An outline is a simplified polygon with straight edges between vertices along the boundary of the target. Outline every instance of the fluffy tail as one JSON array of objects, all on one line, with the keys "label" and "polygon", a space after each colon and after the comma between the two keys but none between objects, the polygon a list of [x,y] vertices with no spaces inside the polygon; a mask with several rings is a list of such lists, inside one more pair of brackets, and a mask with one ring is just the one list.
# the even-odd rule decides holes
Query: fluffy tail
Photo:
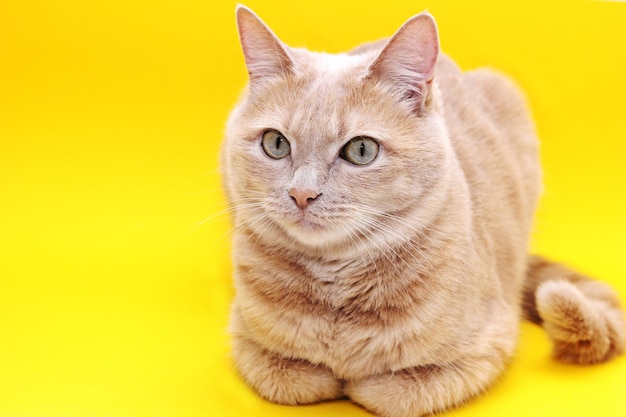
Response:
[{"label": "fluffy tail", "polygon": [[590,364],[604,362],[624,352],[626,333],[623,313],[617,296],[608,285],[591,279],[562,265],[550,262],[540,257],[530,256],[528,260],[528,267],[523,296],[523,309],[526,319],[543,326],[547,333],[554,343],[554,357],[565,363]]}]

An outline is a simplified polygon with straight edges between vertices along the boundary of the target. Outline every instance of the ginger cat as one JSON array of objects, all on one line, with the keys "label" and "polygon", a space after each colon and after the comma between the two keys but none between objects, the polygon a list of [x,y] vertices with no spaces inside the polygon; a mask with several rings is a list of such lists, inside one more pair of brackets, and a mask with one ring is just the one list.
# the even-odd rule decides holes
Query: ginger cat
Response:
[{"label": "ginger cat", "polygon": [[425,12],[410,19],[388,40],[364,45],[348,53],[334,55],[287,47],[249,8],[237,8],[238,29],[249,76],[249,88],[229,119],[222,157],[223,182],[234,218],[233,253],[236,291],[231,322],[235,365],[247,383],[265,399],[282,404],[306,404],[345,396],[382,417],[420,416],[448,409],[478,395],[504,371],[514,352],[520,316],[541,324],[554,341],[554,356],[560,361],[587,364],[605,361],[624,351],[624,325],[618,299],[608,286],[527,253],[532,221],[541,188],[537,138],[523,99],[514,85],[502,76],[484,69],[464,73],[440,51],[435,20]]}]

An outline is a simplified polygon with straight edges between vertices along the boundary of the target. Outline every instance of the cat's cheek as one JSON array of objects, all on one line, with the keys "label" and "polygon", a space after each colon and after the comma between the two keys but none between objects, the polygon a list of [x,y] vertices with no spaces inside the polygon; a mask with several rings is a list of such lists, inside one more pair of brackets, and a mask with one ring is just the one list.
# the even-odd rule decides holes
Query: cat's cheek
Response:
[{"label": "cat's cheek", "polygon": [[247,178],[250,182],[255,184],[255,189],[263,190],[268,194],[276,190],[280,190],[285,188],[291,165],[291,161],[289,157],[278,160],[272,159],[263,153],[260,147],[255,146],[247,148],[246,158],[242,159],[240,163],[235,162],[243,177]]},{"label": "cat's cheek", "polygon": [[398,208],[398,204],[403,205],[407,201],[400,196],[414,196],[416,189],[420,188],[420,184],[413,178],[399,172],[406,172],[401,165],[382,154],[371,164],[363,167],[353,166],[343,166],[340,178],[341,185],[349,199],[348,203],[368,206],[378,211],[393,212]]}]

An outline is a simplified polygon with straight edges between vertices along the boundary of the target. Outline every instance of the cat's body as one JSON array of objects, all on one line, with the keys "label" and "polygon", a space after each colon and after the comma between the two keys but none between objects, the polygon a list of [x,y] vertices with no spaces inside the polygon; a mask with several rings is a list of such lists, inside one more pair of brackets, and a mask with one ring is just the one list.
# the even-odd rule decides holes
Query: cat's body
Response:
[{"label": "cat's body", "polygon": [[[448,58],[439,54],[436,30],[431,17],[423,13],[408,21],[389,42],[372,43],[340,56],[286,48],[247,8],[238,9],[239,30],[250,76],[250,90],[231,116],[223,154],[224,185],[234,214],[234,256],[236,293],[231,322],[235,363],[247,382],[265,398],[287,404],[307,403],[347,396],[382,416],[416,416],[449,408],[481,392],[502,372],[514,351],[523,295],[526,314],[545,325],[557,344],[556,355],[575,362],[596,362],[610,358],[624,349],[621,313],[610,288],[560,269],[544,275],[545,264],[527,255],[528,241],[540,189],[540,172],[535,132],[518,90],[500,75],[484,70],[464,73]],[[590,299],[582,295],[580,282],[592,288]],[[550,280],[568,279],[575,284]]]}]

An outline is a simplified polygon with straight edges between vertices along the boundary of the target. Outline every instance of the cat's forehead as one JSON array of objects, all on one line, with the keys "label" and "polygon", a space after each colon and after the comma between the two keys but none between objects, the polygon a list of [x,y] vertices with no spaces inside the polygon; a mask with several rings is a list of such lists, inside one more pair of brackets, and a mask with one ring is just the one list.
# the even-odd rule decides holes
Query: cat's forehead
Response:
[{"label": "cat's forehead", "polygon": [[281,112],[287,133],[310,140],[323,141],[340,140],[351,134],[358,119],[367,117],[362,110],[364,98],[358,91],[361,80],[366,71],[368,61],[366,57],[341,54],[316,53],[307,51],[299,51],[297,57],[298,67],[294,82],[285,84],[288,90],[281,98],[283,108]]},{"label": "cat's forehead", "polygon": [[355,71],[363,71],[372,60],[370,54],[358,54],[315,52],[304,48],[296,49],[291,49],[296,65],[297,71],[304,73],[315,74],[335,78],[339,78]]}]

